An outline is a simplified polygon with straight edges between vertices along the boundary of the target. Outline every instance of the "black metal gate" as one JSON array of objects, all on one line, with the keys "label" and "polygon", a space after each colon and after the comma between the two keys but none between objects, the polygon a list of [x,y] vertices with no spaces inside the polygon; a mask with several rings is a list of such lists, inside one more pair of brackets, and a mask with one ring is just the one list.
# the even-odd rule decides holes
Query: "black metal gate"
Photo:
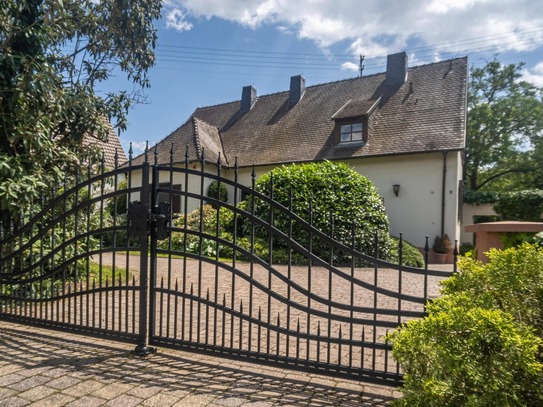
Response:
[{"label": "black metal gate", "polygon": [[[437,295],[437,281],[449,276],[449,272],[428,270],[426,249],[426,267],[416,268],[402,265],[402,241],[400,237],[398,263],[388,263],[377,258],[379,241],[375,241],[374,253],[365,254],[359,251],[353,234],[352,244],[346,245],[334,240],[333,219],[328,234],[318,230],[311,225],[311,207],[308,222],[272,199],[255,191],[253,172],[250,188],[239,183],[237,165],[223,175],[220,161],[213,165],[216,171],[208,171],[203,158],[196,169],[187,160],[183,165],[132,164],[93,176],[78,176],[72,187],[67,183],[51,191],[51,199],[43,198],[40,207],[18,225],[2,225],[0,232],[0,318],[87,334],[102,335],[136,344],[136,353],[143,355],[152,351],[148,344],[216,354],[287,367],[395,385],[401,382],[401,374],[386,341],[387,332],[410,319],[423,317],[426,299]],[[207,188],[211,181],[226,188],[233,198],[229,203],[207,196]],[[254,212],[257,200],[269,206],[268,216],[263,217]],[[296,238],[298,230],[305,230],[304,239]],[[238,205],[242,195],[246,204]]]}]

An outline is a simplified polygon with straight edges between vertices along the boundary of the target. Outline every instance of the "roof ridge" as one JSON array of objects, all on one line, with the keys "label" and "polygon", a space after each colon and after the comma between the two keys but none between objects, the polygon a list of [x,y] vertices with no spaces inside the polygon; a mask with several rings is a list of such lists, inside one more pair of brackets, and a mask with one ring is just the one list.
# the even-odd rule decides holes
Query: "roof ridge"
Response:
[{"label": "roof ridge", "polygon": [[[386,69],[385,71],[376,73],[369,75],[359,77],[355,77],[340,79],[333,81],[316,84],[306,87],[305,90],[319,87],[343,82],[356,80],[360,80],[386,74]],[[467,59],[467,55],[462,57],[457,57],[451,58],[416,66],[408,67],[408,71],[424,67],[428,67],[433,65],[446,63],[457,60]],[[205,106],[196,108],[193,114],[197,112],[195,111],[201,110],[223,106],[236,103],[239,103],[239,100],[234,100],[232,101],[218,104],[214,105]],[[290,92],[288,89],[281,91],[275,92],[262,95],[258,95],[258,99]]]},{"label": "roof ridge", "polygon": [[197,120],[199,120],[195,117],[192,117],[193,128],[194,132],[193,131],[194,136],[195,148],[197,156],[197,157],[200,161],[202,158],[202,149],[200,141],[198,124]]}]

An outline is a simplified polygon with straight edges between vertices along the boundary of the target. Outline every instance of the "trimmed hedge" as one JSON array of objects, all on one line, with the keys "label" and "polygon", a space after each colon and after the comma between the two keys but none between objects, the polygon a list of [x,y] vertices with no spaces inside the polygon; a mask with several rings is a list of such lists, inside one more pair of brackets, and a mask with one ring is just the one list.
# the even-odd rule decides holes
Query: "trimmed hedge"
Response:
[{"label": "trimmed hedge", "polygon": [[[312,225],[324,233],[329,234],[331,217],[333,217],[333,238],[351,247],[353,224],[355,228],[356,249],[373,255],[375,234],[379,239],[379,258],[390,259],[391,240],[389,234],[389,223],[382,200],[374,184],[367,178],[361,175],[345,163],[324,161],[319,163],[310,163],[278,167],[260,177],[255,184],[255,190],[270,197],[272,178],[273,180],[273,199],[286,207],[292,206],[292,211],[305,220],[309,221],[309,207],[312,206]],[[313,238],[313,252],[324,260],[329,258],[330,248],[327,243]],[[254,211],[257,216],[267,221],[270,219],[270,205],[256,198]],[[306,229],[293,224],[293,239],[304,245],[308,245],[309,237]],[[288,233],[289,222],[287,217],[274,210],[274,225],[285,233]],[[263,228],[256,228],[257,238],[269,239],[269,233]],[[251,211],[251,197],[239,204],[247,211]],[[249,237],[251,225],[246,221],[243,225],[243,234]],[[278,239],[273,246],[279,249],[284,248],[284,243]],[[345,260],[340,253],[335,253],[335,261],[341,262]],[[288,198],[292,192],[292,204]]]},{"label": "trimmed hedge", "polygon": [[543,190],[526,190],[504,193],[500,194],[499,201],[494,205],[494,209],[499,216],[504,220],[531,221],[540,221],[543,210]]}]

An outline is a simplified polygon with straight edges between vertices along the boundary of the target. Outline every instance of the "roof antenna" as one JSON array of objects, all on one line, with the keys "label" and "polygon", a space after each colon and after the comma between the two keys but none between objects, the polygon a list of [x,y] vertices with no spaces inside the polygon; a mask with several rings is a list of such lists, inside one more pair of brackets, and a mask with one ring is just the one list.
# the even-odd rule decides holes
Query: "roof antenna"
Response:
[{"label": "roof antenna", "polygon": [[361,77],[363,73],[364,67],[363,62],[365,58],[365,56],[364,55],[360,55],[359,66],[359,77]]}]

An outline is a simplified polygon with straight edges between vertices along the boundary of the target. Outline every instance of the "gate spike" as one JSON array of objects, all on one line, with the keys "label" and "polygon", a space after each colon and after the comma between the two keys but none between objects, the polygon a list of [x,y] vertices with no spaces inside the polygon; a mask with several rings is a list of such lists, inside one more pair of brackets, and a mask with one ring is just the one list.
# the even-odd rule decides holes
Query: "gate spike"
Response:
[{"label": "gate spike", "polygon": [[188,168],[189,162],[189,147],[190,146],[186,145],[185,156],[185,168]]},{"label": "gate spike", "polygon": [[293,195],[292,184],[290,184],[289,187],[289,208],[288,206],[289,211],[292,211],[293,203]]},{"label": "gate spike", "polygon": [[146,144],[144,152],[144,160],[147,164],[148,160],[148,151],[149,149],[148,144],[149,144],[147,140],[146,139]]},{"label": "gate spike", "polygon": [[170,151],[170,167],[173,166],[174,154],[174,144],[172,141]]},{"label": "gate spike", "polygon": [[158,163],[158,148],[157,144],[155,144],[154,149],[154,165],[157,165]]},{"label": "gate spike", "polygon": [[131,166],[132,162],[133,155],[133,151],[132,142],[130,142],[129,147],[128,154],[129,152],[129,166]]},{"label": "gate spike", "polygon": [[118,150],[119,149],[115,148],[114,159],[114,169],[116,170],[118,167],[118,158],[119,160]]},{"label": "gate spike", "polygon": [[457,271],[457,262],[459,253],[458,250],[458,241],[456,238],[455,240],[453,254],[453,272],[456,273]]},{"label": "gate spike", "polygon": [[221,172],[222,163],[221,160],[221,154],[219,151],[217,162],[217,168],[218,176],[220,176]]},{"label": "gate spike", "polygon": [[251,178],[251,187],[254,191],[255,187],[255,181],[256,177],[255,172],[255,166],[253,163],[252,167]]},{"label": "gate spike", "polygon": [[425,240],[424,252],[424,256],[425,268],[429,267],[428,266],[429,256],[429,237],[430,236],[426,235]]},{"label": "gate spike", "polygon": [[239,157],[235,156],[234,169],[234,170],[237,175],[238,169],[238,158]]}]

